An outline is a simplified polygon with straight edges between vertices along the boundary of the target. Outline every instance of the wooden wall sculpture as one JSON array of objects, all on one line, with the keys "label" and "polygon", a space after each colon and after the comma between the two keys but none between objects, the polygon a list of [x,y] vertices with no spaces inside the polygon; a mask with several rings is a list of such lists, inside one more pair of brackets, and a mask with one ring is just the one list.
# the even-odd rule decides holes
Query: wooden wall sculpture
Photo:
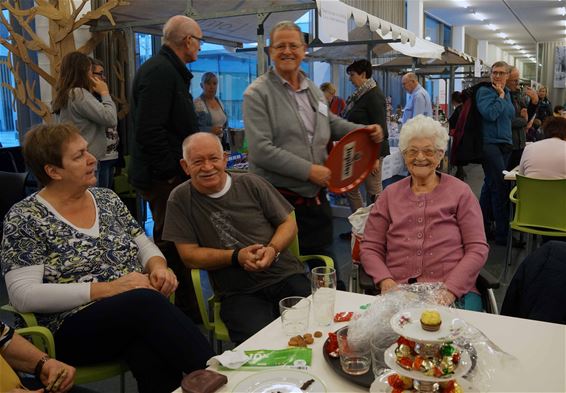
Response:
[{"label": "wooden wall sculpture", "polygon": [[[24,34],[15,31],[9,19],[0,12],[0,21],[5,27],[9,34],[8,40],[0,37],[0,43],[9,50],[8,59],[4,62],[14,76],[16,87],[4,83],[2,86],[11,90],[15,98],[28,107],[35,113],[48,122],[51,118],[50,108],[35,95],[35,86],[29,83],[24,84],[21,77],[21,64],[24,64],[47,82],[53,88],[58,77],[61,61],[65,54],[77,50],[86,54],[90,53],[102,39],[106,33],[94,33],[90,39],[80,48],[76,48],[73,32],[83,25],[91,23],[103,17],[108,19],[111,24],[116,25],[110,11],[118,5],[129,4],[121,0],[109,0],[97,8],[86,13],[79,18],[79,14],[90,0],[75,1],[71,0],[34,0],[34,7],[22,9],[19,0],[5,0],[0,2],[0,7],[9,11],[12,20],[16,21],[21,27]],[[48,37],[39,37],[32,27],[34,18],[39,15],[46,17],[49,21],[49,32]],[[41,52],[47,56],[51,64],[49,72],[43,69],[33,61],[30,55],[31,51]]]}]

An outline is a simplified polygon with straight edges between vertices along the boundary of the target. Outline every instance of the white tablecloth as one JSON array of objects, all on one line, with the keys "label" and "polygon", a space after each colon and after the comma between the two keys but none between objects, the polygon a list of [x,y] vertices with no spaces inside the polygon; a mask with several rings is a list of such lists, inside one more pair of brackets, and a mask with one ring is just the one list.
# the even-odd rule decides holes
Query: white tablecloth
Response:
[{"label": "white tablecloth", "polygon": [[[457,310],[461,317],[481,330],[496,344],[503,350],[515,356],[520,361],[520,367],[509,371],[502,379],[495,382],[491,392],[566,392],[566,326],[561,325],[461,310]],[[312,345],[313,353],[312,367],[309,371],[320,378],[325,384],[329,392],[367,392],[367,390],[344,379],[335,373],[323,358],[322,349],[323,339],[319,339]],[[278,349],[286,347],[288,338],[283,334],[280,319],[277,319],[241,345],[239,349]],[[357,311],[360,305],[372,302],[374,297],[346,292],[338,292],[335,311]],[[254,373],[249,371],[222,371],[228,378],[228,383],[218,392],[232,392],[239,382]],[[328,331],[335,331],[345,323],[334,324],[324,330],[313,326],[312,319],[309,331],[322,330],[325,338]],[[181,393],[180,387],[173,393]]]}]

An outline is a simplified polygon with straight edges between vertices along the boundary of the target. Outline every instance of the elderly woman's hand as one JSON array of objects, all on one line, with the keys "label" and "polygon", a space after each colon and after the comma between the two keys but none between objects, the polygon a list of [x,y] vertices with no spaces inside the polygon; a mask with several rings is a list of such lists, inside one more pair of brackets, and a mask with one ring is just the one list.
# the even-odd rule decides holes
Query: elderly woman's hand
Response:
[{"label": "elderly woman's hand", "polygon": [[387,278],[379,282],[379,287],[382,294],[396,289],[398,285],[394,280],[390,278]]},{"label": "elderly woman's hand", "polygon": [[372,131],[370,135],[371,138],[374,143],[379,143],[383,141],[383,131],[381,126],[377,124],[373,124],[371,125],[367,125],[366,128]]},{"label": "elderly woman's hand", "polygon": [[176,276],[172,270],[168,268],[159,268],[151,271],[149,276],[149,280],[153,288],[159,291],[165,296],[167,297],[177,289],[178,283]]},{"label": "elderly woman's hand", "polygon": [[114,294],[119,294],[133,289],[144,288],[150,289],[154,289],[151,283],[147,274],[136,272],[131,272],[111,282],[114,288]]},{"label": "elderly woman's hand", "polygon": [[40,378],[43,385],[47,387],[49,392],[66,392],[72,388],[76,369],[55,359],[48,359],[42,367]]},{"label": "elderly woman's hand", "polygon": [[443,288],[441,289],[440,289],[437,295],[438,296],[437,300],[440,305],[448,306],[454,303],[456,299],[456,296],[447,289]]}]

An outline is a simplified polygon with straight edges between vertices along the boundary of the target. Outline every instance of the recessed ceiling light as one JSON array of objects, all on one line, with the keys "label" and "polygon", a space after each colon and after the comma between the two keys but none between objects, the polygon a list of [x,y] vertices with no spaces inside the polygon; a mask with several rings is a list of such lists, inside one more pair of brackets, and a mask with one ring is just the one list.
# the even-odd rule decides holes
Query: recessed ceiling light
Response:
[{"label": "recessed ceiling light", "polygon": [[507,39],[503,42],[509,45],[514,45],[516,42],[515,41],[510,39]]},{"label": "recessed ceiling light", "polygon": [[473,12],[472,15],[474,18],[480,21],[485,21],[486,19],[486,18],[483,14],[475,12]]},{"label": "recessed ceiling light", "polygon": [[498,36],[504,39],[508,38],[508,35],[506,33],[502,32],[498,33],[497,32],[497,36]]},{"label": "recessed ceiling light", "polygon": [[527,54],[527,51],[523,49],[519,51],[522,52],[520,53]]},{"label": "recessed ceiling light", "polygon": [[566,16],[566,7],[561,7],[560,9],[559,7],[559,11],[561,15],[562,16]]},{"label": "recessed ceiling light", "polygon": [[487,25],[487,28],[493,31],[497,30],[496,26],[494,26],[494,25],[490,23],[490,24]]},{"label": "recessed ceiling light", "polygon": [[521,50],[522,48],[518,45],[513,45],[513,49],[514,48],[518,50]]}]

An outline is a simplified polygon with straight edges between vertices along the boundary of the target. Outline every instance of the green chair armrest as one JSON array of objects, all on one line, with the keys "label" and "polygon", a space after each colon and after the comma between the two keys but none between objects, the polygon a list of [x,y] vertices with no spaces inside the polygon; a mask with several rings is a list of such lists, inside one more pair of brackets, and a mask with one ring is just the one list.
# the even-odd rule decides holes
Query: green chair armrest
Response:
[{"label": "green chair armrest", "polygon": [[35,313],[25,312],[21,312],[17,311],[14,307],[8,304],[7,305],[3,305],[0,309],[7,312],[11,312],[12,313],[20,316],[24,321],[26,325],[26,327],[37,326],[38,326],[37,320],[34,314]]},{"label": "green chair armrest", "polygon": [[206,330],[213,330],[214,328],[213,324],[211,323],[207,306],[209,303],[205,300],[202,288],[201,277],[201,269],[191,269],[191,277],[197,299],[197,303],[203,324]]},{"label": "green chair armrest", "polygon": [[517,186],[514,186],[509,195],[510,200],[514,203],[516,204],[518,200],[516,197],[517,191]]},{"label": "green chair armrest", "polygon": [[333,259],[327,256],[321,255],[299,255],[298,258],[301,262],[305,263],[307,261],[313,260],[317,260],[323,262],[328,267],[334,267],[334,264]]},{"label": "green chair armrest", "polygon": [[55,345],[53,336],[51,332],[46,328],[42,326],[34,326],[17,329],[16,328],[16,332],[22,336],[27,337],[39,337],[43,341],[43,345],[37,347],[39,349],[47,353],[50,357],[54,358],[56,357],[55,350]]}]

